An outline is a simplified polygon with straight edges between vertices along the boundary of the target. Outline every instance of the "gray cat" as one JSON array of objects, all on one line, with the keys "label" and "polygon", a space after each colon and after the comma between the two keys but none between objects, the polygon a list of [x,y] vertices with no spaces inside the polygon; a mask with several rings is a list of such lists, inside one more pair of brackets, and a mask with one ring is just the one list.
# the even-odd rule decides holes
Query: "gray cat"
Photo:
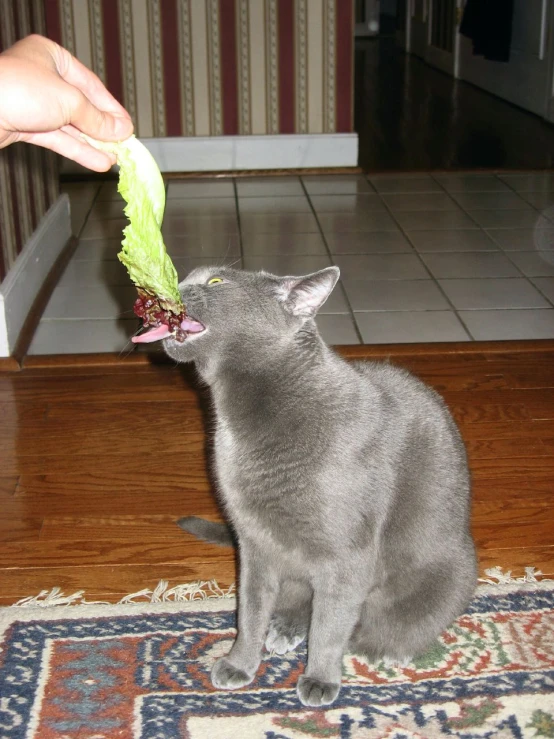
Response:
[{"label": "gray cat", "polygon": [[468,604],[476,583],[475,553],[469,530],[470,481],[464,447],[454,422],[440,396],[406,371],[386,363],[344,361],[328,348],[319,335],[313,318],[336,284],[340,270],[334,266],[304,277],[285,277],[220,268],[196,268],[179,286],[194,330],[182,344],[170,338],[163,340],[166,353],[180,362],[194,361],[202,379],[211,387],[216,420],[215,467],[219,492],[231,529],[193,517],[180,521],[184,529],[208,541],[229,545],[236,538],[240,555],[240,583],[238,603],[238,635],[229,655],[216,661],[211,674],[214,687],[236,689],[252,681],[260,664],[263,647],[283,655],[308,637],[308,660],[304,675],[298,680],[297,693],[304,706],[332,704],[340,690],[343,654],[349,650],[375,660],[383,658],[402,663],[423,652]]}]

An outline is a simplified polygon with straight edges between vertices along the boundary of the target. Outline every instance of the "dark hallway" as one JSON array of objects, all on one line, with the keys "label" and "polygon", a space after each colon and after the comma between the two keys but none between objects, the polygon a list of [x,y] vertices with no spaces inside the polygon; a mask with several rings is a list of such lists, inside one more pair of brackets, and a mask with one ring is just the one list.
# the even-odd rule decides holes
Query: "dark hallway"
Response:
[{"label": "dark hallway", "polygon": [[377,39],[357,39],[355,50],[355,128],[359,135],[359,163],[365,172],[468,169],[545,169],[554,166],[554,127],[542,119],[463,81],[456,80],[430,66],[415,56],[406,54],[395,45],[394,36]]}]

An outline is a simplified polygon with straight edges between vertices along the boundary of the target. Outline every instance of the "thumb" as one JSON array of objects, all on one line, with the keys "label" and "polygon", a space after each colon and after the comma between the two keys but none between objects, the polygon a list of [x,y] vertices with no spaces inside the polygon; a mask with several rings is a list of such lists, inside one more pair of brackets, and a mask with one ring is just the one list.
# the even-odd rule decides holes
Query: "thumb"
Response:
[{"label": "thumb", "polygon": [[100,110],[82,93],[74,88],[75,92],[74,102],[72,106],[70,123],[82,132],[98,140],[111,141],[119,141],[127,139],[133,132],[133,124],[129,117]]}]

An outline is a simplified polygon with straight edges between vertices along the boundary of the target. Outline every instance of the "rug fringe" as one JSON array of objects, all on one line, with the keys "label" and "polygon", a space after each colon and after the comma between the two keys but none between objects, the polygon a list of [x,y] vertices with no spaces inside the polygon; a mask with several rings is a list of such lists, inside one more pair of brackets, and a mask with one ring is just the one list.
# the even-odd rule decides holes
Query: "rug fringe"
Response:
[{"label": "rug fringe", "polygon": [[512,577],[512,570],[505,571],[500,567],[485,569],[486,578],[479,578],[478,582],[494,585],[499,584],[526,583],[536,583],[540,581],[536,578],[544,573],[533,567],[524,567],[525,575],[521,577]]},{"label": "rug fringe", "polygon": [[[219,598],[232,598],[235,593],[235,584],[225,589],[221,588],[215,580],[185,583],[169,588],[169,581],[161,580],[153,590],[147,588],[125,596],[117,603],[112,603],[108,601],[89,601],[84,597],[85,591],[81,590],[66,596],[59,587],[54,587],[51,591],[43,590],[37,595],[24,598],[15,603],[13,607],[24,608],[50,608],[59,606],[96,605],[133,605],[192,601]],[[484,570],[487,577],[478,579],[479,583],[494,585],[518,583],[538,583],[542,572],[534,567],[526,567],[524,577],[512,577],[512,570],[504,571],[500,566]]]},{"label": "rug fringe", "polygon": [[210,598],[229,598],[233,596],[235,591],[234,584],[226,589],[222,589],[215,580],[207,581],[199,581],[183,584],[168,588],[169,582],[161,580],[154,590],[145,589],[126,596],[119,601],[119,604],[130,604],[137,603],[188,602],[194,600],[204,600]]},{"label": "rug fringe", "polygon": [[177,602],[189,602],[195,600],[203,600],[217,598],[229,598],[233,597],[235,590],[234,584],[226,589],[221,588],[216,580],[206,581],[198,581],[182,584],[169,588],[168,581],[161,580],[153,590],[147,588],[125,596],[117,603],[111,603],[107,601],[89,601],[84,596],[85,591],[81,590],[69,595],[64,595],[59,587],[42,591],[37,595],[24,598],[15,603],[12,607],[27,608],[49,608],[58,606],[97,605],[132,605]]},{"label": "rug fringe", "polygon": [[60,587],[54,587],[51,591],[43,590],[37,595],[24,598],[15,603],[14,606],[25,608],[35,607],[48,608],[56,606],[76,605],[83,602],[84,590],[78,591],[70,595],[66,596],[62,593]]}]

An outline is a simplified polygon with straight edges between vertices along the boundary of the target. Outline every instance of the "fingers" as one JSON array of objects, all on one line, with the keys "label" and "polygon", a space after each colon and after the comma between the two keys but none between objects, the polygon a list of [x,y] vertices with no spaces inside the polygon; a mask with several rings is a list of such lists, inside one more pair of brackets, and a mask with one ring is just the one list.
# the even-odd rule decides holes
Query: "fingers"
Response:
[{"label": "fingers", "polygon": [[119,114],[115,115],[98,108],[81,92],[73,88],[69,123],[81,131],[96,139],[106,141],[120,141],[129,137],[134,129],[129,117],[124,117]]},{"label": "fingers", "polygon": [[44,133],[35,133],[22,135],[19,139],[51,150],[68,158],[89,169],[99,172],[105,172],[115,164],[115,157],[94,148],[82,140],[75,137],[67,131],[68,126],[63,129]]},{"label": "fingers", "polygon": [[60,102],[65,109],[69,109],[66,120],[91,137],[101,140],[115,141],[127,139],[133,132],[133,125],[128,112],[111,94],[97,76],[65,49],[54,42],[40,36],[34,35],[24,40],[26,54],[32,53],[37,61],[41,55],[43,64],[51,63],[52,67],[67,84],[66,91],[73,93]]},{"label": "fingers", "polygon": [[125,121],[122,125],[127,137],[132,133],[133,128],[129,114],[121,104],[115,99],[96,75],[66,50],[61,47],[57,47],[58,54],[56,58],[56,62],[59,74],[64,80],[81,91],[90,102],[97,108]]},{"label": "fingers", "polygon": [[[99,151],[75,137],[82,131],[95,139],[107,141],[119,141],[127,139],[133,133],[133,124],[127,111],[108,91],[97,76],[58,44],[43,37],[34,35],[27,38],[12,47],[5,53],[17,59],[24,67],[17,80],[22,86],[22,97],[27,106],[21,115],[11,121],[11,125],[4,126],[8,134],[15,132],[20,140],[30,141],[54,150],[96,171],[106,171],[113,162],[108,154]],[[21,114],[21,105],[17,107]]]}]

